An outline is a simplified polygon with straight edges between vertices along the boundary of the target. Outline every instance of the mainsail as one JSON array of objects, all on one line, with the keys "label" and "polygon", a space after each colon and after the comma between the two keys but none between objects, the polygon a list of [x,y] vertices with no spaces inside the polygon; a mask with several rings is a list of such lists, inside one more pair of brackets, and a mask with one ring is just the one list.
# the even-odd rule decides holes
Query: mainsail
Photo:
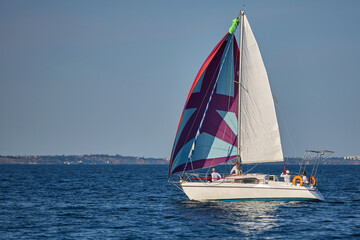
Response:
[{"label": "mainsail", "polygon": [[[237,156],[238,127],[239,67],[240,51],[231,30],[216,46],[204,63],[196,77],[189,94],[180,120],[171,155],[169,169],[169,176],[177,172],[206,168],[218,165],[233,159]],[[270,87],[265,67],[257,44],[247,19],[244,14],[242,57],[242,70],[240,95],[241,109],[240,153],[242,163],[254,163],[283,161],[283,156],[278,125]]]},{"label": "mainsail", "polygon": [[273,99],[267,74],[260,52],[259,48],[248,21],[244,14],[243,39],[242,64],[241,90],[240,94],[241,98],[241,134],[240,132],[241,140],[241,163],[252,163],[275,162],[283,161],[283,155],[279,130]]}]

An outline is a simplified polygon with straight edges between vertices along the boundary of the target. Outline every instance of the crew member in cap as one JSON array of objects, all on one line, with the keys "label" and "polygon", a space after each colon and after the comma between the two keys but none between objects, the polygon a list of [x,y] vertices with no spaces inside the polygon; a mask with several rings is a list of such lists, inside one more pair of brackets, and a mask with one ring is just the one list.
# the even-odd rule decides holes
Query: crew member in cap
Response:
[{"label": "crew member in cap", "polygon": [[281,174],[281,175],[279,176],[284,178],[284,182],[286,183],[290,183],[290,176],[291,178],[290,172],[291,171],[287,170]]}]

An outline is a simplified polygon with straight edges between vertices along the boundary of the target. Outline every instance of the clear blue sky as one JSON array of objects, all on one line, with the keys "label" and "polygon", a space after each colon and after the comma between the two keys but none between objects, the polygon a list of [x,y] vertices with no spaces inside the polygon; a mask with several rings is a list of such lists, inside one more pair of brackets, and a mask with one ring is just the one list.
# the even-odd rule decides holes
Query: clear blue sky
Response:
[{"label": "clear blue sky", "polygon": [[323,148],[336,151],[336,156],[349,155],[360,155],[360,1],[312,1],[193,1],[140,1],[136,0],[120,1],[22,1],[0,0],[0,154],[34,155],[51,154],[93,154],[97,153],[155,157],[169,157],[179,120],[187,94],[200,66],[218,41],[222,38],[244,4],[249,20],[259,44],[267,69],[273,92],[278,97],[280,110],[279,119],[285,156],[302,156],[304,150]]}]

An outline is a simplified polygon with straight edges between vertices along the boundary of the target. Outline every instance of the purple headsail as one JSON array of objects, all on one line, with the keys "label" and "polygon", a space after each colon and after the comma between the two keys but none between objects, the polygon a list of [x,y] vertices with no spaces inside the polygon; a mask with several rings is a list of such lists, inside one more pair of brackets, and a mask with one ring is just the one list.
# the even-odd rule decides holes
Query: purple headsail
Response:
[{"label": "purple headsail", "polygon": [[238,92],[238,86],[239,50],[235,38],[232,34],[227,33],[214,49],[205,61],[195,79],[187,98],[179,124],[172,151],[169,167],[169,177],[176,172],[186,171],[214,166],[223,163],[232,159],[237,156]]}]

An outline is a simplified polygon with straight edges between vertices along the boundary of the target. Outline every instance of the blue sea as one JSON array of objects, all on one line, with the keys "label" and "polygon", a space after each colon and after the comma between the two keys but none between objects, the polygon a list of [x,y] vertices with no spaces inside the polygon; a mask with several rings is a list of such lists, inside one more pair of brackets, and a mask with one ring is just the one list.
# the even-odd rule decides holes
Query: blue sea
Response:
[{"label": "blue sea", "polygon": [[[164,165],[0,165],[0,239],[360,239],[360,166],[320,166],[318,177],[318,188],[325,197],[326,202],[282,202],[276,201],[260,202],[211,202],[203,203],[191,201],[178,189],[167,181],[168,167]],[[265,165],[255,168],[255,172],[280,174],[283,166],[275,165]],[[298,170],[298,166],[287,166],[295,174]]]}]

